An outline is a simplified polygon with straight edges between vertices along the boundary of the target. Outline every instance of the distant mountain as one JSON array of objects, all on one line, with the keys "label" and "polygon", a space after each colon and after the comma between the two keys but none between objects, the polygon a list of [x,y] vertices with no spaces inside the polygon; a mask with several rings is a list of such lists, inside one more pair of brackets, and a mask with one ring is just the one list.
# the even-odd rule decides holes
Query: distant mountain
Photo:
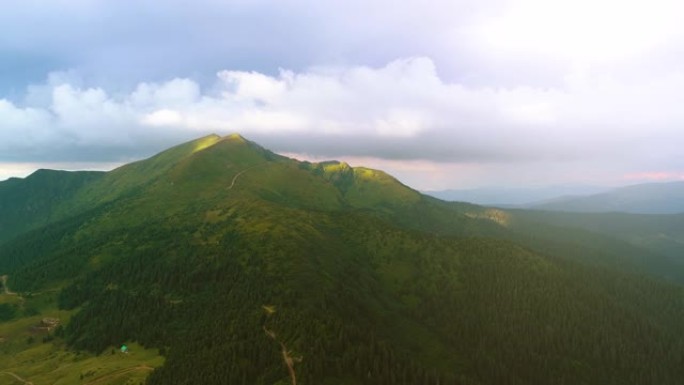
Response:
[{"label": "distant mountain", "polygon": [[[240,136],[209,136],[174,147],[150,158],[101,174],[43,173],[6,184],[0,214],[7,224],[0,228],[0,273],[13,293],[0,295],[5,312],[0,349],[0,371],[22,374],[31,383],[58,370],[74,370],[71,383],[122,384],[126,379],[118,376],[153,369],[139,364],[115,369],[109,377],[99,366],[91,372],[72,366],[79,357],[119,357],[114,349],[131,340],[163,353],[164,365],[149,374],[147,385],[282,384],[299,384],[375,385],[536,384],[679,384],[684,376],[684,270],[674,259],[675,237],[666,256],[630,241],[640,224],[625,239],[587,229],[584,221],[557,220],[528,211],[499,210],[465,203],[446,202],[420,194],[384,172],[337,162],[306,163],[280,156]],[[44,338],[43,347],[36,347],[34,321],[59,313],[65,324]],[[35,359],[37,353],[53,350],[49,364]],[[91,352],[66,360],[66,352]],[[135,352],[125,358],[131,362],[139,357]]]},{"label": "distant mountain", "polygon": [[642,184],[624,187],[597,194],[586,196],[564,197],[545,202],[529,205],[527,207],[543,210],[578,212],[618,212],[652,214],[665,214],[684,213],[684,182],[671,182],[669,183],[656,183]]},{"label": "distant mountain", "polygon": [[552,186],[532,188],[488,188],[466,189],[454,189],[434,191],[424,191],[425,194],[444,200],[449,201],[467,202],[481,205],[485,205],[501,207],[523,207],[532,203],[549,200],[560,196],[593,194],[606,191],[605,187],[578,185],[561,185],[559,186]]}]

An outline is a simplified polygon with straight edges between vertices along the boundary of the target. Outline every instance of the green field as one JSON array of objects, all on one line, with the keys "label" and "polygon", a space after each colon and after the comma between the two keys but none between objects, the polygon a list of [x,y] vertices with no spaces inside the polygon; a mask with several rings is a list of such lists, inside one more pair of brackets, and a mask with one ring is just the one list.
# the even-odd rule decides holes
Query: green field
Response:
[{"label": "green field", "polygon": [[16,295],[0,294],[0,305],[9,304],[17,309],[17,316],[10,321],[0,322],[0,383],[6,385],[32,384],[37,385],[95,384],[106,385],[143,384],[146,378],[153,369],[162,365],[164,361],[157,349],[145,349],[137,343],[125,342],[130,350],[128,354],[121,353],[118,348],[112,347],[100,355],[68,350],[62,338],[54,336],[54,331],[35,329],[45,317],[59,318],[62,323],[67,323],[73,311],[58,310],[56,304],[57,290],[31,295],[26,298]]}]

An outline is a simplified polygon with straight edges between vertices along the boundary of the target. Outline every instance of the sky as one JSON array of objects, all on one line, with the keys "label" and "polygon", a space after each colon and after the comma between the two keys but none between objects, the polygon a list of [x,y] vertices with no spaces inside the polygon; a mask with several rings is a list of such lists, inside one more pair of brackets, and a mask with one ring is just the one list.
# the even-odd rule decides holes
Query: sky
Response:
[{"label": "sky", "polygon": [[205,135],[238,133],[276,152],[307,160],[335,159],[386,170],[407,184],[420,190],[567,185],[614,186],[646,182],[684,180],[684,107],[684,25],[680,21],[684,6],[679,0],[419,0],[324,0],[164,0],[4,0],[0,6],[0,179],[26,176],[38,168],[105,170],[154,154],[170,146]]}]

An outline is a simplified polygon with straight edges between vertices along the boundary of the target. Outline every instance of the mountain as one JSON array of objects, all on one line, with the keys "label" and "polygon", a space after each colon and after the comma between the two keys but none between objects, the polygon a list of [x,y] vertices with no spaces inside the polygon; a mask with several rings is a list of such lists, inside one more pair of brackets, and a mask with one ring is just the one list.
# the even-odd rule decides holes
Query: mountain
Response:
[{"label": "mountain", "polygon": [[558,198],[545,202],[529,205],[530,208],[545,210],[576,212],[619,212],[649,214],[669,214],[684,213],[684,182],[672,182],[668,183],[656,183],[642,184],[624,187],[597,194],[586,196],[574,196]]},{"label": "mountain", "polygon": [[[16,215],[0,241],[0,273],[13,293],[0,294],[0,373],[9,372],[34,383],[106,383],[191,384],[298,384],[614,384],[637,383],[678,384],[684,376],[684,271],[671,257],[614,236],[533,216],[534,212],[507,211],[462,203],[446,202],[420,194],[384,172],[335,162],[310,163],[282,157],[238,135],[223,137],[213,135],[177,146],[150,158],[81,180],[82,175],[67,173],[26,196],[8,195],[1,216],[23,201],[42,207],[31,217]],[[52,332],[31,326],[58,317],[64,323]],[[122,355],[115,350],[124,343],[139,349],[136,354]],[[32,176],[8,186],[27,185]]]},{"label": "mountain", "polygon": [[[528,228],[533,224],[540,226],[552,226],[553,228],[578,229],[586,230],[594,234],[602,234],[612,238],[622,240],[638,247],[666,257],[676,264],[684,265],[684,214],[669,214],[665,215],[651,214],[605,213],[580,213],[553,211],[523,210],[514,210],[512,212],[523,227]],[[662,275],[671,276],[679,272],[682,268],[673,268],[669,273],[663,270]]]},{"label": "mountain", "polygon": [[559,186],[553,186],[533,188],[496,188],[456,189],[429,191],[423,193],[447,201],[454,201],[467,202],[475,204],[502,207],[525,207],[531,204],[543,201],[547,201],[562,196],[571,196],[594,194],[602,192],[607,189],[595,186],[573,185],[561,185]]},{"label": "mountain", "polygon": [[83,186],[95,181],[105,174],[101,172],[71,172],[40,169],[25,179],[13,178],[0,182],[0,242],[6,240],[27,230],[47,224],[52,220],[57,207]]}]

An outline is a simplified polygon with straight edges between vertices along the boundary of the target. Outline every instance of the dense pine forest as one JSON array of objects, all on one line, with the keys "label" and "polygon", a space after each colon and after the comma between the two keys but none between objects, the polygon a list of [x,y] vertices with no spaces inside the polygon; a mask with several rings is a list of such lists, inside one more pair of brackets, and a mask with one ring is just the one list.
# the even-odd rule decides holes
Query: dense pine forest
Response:
[{"label": "dense pine forest", "polygon": [[[136,341],[145,346],[158,348],[167,362],[148,376],[147,384],[292,384],[285,352],[300,384],[679,384],[684,376],[684,297],[679,261],[621,238],[543,220],[531,214],[502,211],[464,204],[450,204],[420,195],[384,173],[333,162],[314,164],[280,157],[238,136],[222,138],[212,136],[176,147],[150,159],[103,174],[69,174],[73,180],[40,191],[52,203],[40,206],[19,227],[0,226],[0,275],[8,273],[10,288],[25,295],[56,287],[59,308],[75,314],[53,333],[72,350],[104,355],[124,341]],[[38,182],[39,176],[0,185],[0,193]],[[0,308],[0,321],[18,316]]]}]

